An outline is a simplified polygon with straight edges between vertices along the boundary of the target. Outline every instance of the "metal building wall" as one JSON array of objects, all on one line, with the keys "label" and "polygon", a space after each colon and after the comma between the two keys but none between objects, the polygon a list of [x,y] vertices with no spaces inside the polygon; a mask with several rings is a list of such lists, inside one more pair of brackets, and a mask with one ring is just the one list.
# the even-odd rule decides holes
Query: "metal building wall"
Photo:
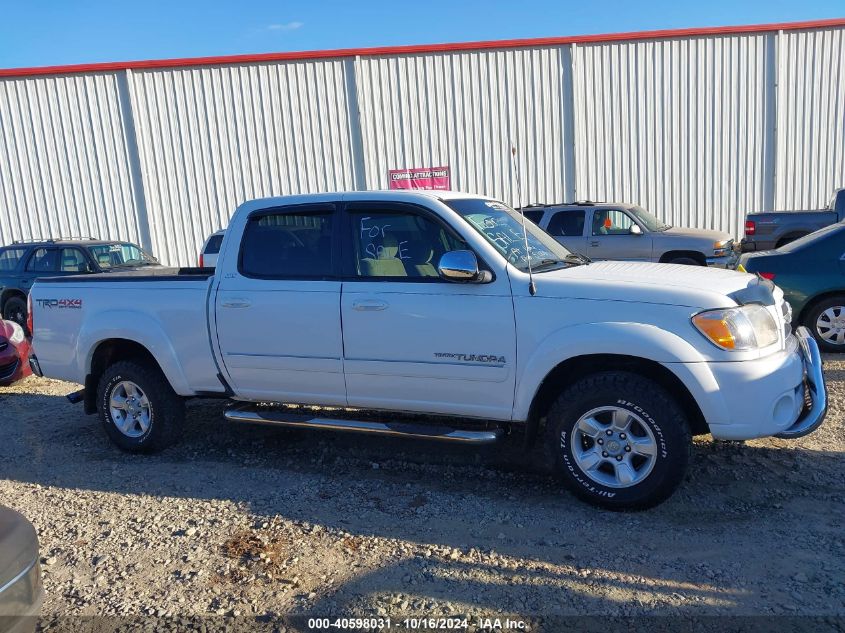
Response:
[{"label": "metal building wall", "polygon": [[329,61],[211,67],[131,72],[130,83],[153,252],[164,262],[195,266],[199,247],[210,233],[225,226],[237,205],[249,199],[285,194],[355,189],[350,136],[349,108],[346,96],[347,66],[343,61]]},{"label": "metal building wall", "polygon": [[582,199],[636,201],[674,225],[718,229],[739,235],[745,212],[765,208],[773,142],[770,102],[774,85],[774,61],[767,34],[575,46],[574,57],[577,196]]},{"label": "metal building wall", "polygon": [[[835,187],[845,186],[845,27],[841,21],[817,28],[777,31],[777,27],[655,37],[611,36],[566,41],[443,46],[416,50],[362,51],[260,60],[172,63],[154,62],[60,71],[0,71],[0,241],[51,235],[82,234],[139,241],[170,265],[193,265],[205,236],[226,224],[236,205],[249,198],[305,192],[386,187],[388,169],[449,165],[453,188],[490,194],[513,204],[590,198],[639,202],[675,224],[722,229],[740,237],[745,214],[758,210],[821,207]],[[509,143],[515,143],[523,194],[518,201]]]},{"label": "metal building wall", "polygon": [[845,186],[845,29],[784,32],[778,35],[777,143],[776,190],[775,206],[780,209],[820,208],[826,205],[834,189]]},{"label": "metal building wall", "polygon": [[569,198],[574,192],[571,167],[572,130],[567,125],[567,95],[571,88],[569,46],[527,49],[482,51],[359,58],[356,73],[368,189],[388,188],[387,170],[415,166],[450,166],[452,183],[454,189],[482,192],[517,205],[516,184],[510,144],[516,145],[523,203]]},{"label": "metal building wall", "polygon": [[0,245],[21,239],[55,236],[91,236],[137,240],[140,236],[117,80],[114,72],[86,75],[53,76],[0,80]]}]

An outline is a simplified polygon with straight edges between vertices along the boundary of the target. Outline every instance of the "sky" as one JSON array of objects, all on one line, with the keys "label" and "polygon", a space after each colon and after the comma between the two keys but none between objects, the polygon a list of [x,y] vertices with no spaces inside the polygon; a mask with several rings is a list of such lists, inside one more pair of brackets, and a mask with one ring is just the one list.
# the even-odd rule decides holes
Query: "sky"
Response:
[{"label": "sky", "polygon": [[467,0],[391,0],[259,0],[221,1],[207,0],[0,0],[0,68],[307,50],[589,34],[656,29],[767,23],[845,17],[845,0],[710,0],[703,2],[657,0],[646,2],[611,0]]}]

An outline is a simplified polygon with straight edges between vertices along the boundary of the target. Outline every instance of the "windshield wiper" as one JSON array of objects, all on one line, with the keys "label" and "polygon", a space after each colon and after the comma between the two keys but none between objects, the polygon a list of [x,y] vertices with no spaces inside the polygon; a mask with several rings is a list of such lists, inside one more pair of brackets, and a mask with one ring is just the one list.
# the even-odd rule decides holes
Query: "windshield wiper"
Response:
[{"label": "windshield wiper", "polygon": [[564,259],[567,263],[582,264],[588,264],[592,262],[592,259],[582,254],[573,252],[566,255]]},{"label": "windshield wiper", "polygon": [[535,272],[542,270],[542,269],[557,265],[571,263],[563,259],[543,259],[536,263],[532,262],[532,270]]}]

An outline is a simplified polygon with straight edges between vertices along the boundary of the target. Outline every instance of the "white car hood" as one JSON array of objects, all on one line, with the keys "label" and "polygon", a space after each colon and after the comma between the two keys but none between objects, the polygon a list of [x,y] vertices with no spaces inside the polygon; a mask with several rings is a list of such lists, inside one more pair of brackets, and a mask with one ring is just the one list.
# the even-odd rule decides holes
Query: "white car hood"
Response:
[{"label": "white car hood", "polygon": [[652,303],[688,306],[702,309],[733,306],[738,304],[728,295],[758,282],[755,276],[730,270],[686,265],[612,261],[605,261],[534,274],[538,296],[582,298]]}]

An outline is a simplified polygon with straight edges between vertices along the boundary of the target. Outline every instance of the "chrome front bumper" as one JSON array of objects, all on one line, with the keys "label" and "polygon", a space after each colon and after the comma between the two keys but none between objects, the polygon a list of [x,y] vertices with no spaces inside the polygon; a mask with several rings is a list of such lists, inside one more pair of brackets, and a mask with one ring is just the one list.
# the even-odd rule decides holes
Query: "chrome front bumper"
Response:
[{"label": "chrome front bumper", "polygon": [[736,267],[739,258],[735,251],[732,250],[728,255],[718,256],[706,257],[706,264],[710,267],[733,269]]},{"label": "chrome front bumper", "polygon": [[777,438],[792,439],[803,437],[816,430],[823,422],[826,416],[828,404],[826,387],[824,378],[822,362],[818,346],[805,326],[801,326],[796,329],[795,334],[798,340],[800,353],[803,361],[805,386],[809,395],[809,402],[792,426],[776,435]]}]

